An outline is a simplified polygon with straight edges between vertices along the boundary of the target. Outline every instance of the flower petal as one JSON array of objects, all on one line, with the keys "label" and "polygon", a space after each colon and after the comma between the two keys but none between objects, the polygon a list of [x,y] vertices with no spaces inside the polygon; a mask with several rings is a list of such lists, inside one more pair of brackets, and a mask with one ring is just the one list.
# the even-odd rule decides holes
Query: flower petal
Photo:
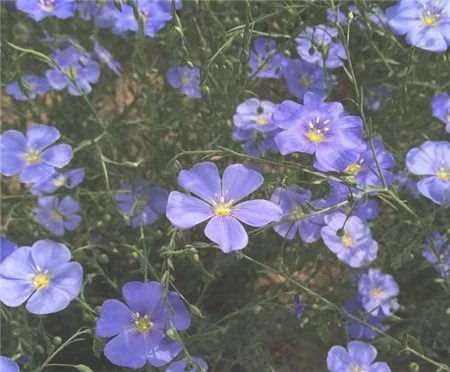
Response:
[{"label": "flower petal", "polygon": [[26,152],[26,140],[23,134],[16,130],[7,130],[0,135],[0,149],[6,153],[11,153],[18,154]]},{"label": "flower petal", "polygon": [[258,189],[263,184],[264,178],[260,173],[242,164],[235,164],[227,167],[224,172],[222,182],[222,195],[226,202],[231,201],[236,202]]},{"label": "flower petal", "polygon": [[27,142],[28,148],[32,150],[41,152],[42,151],[56,141],[60,137],[60,133],[55,127],[44,125],[35,124],[28,128],[27,133]]},{"label": "flower petal", "polygon": [[127,328],[132,324],[133,320],[132,314],[128,307],[120,301],[113,299],[109,299],[104,302],[100,310],[100,316],[96,324],[96,335],[100,337],[111,337],[116,335],[123,331]]},{"label": "flower petal", "polygon": [[245,248],[248,243],[248,235],[240,222],[236,218],[229,216],[225,217],[214,217],[210,220],[205,229],[205,233],[208,238],[219,245],[221,250],[225,253],[227,253]]},{"label": "flower petal", "polygon": [[129,282],[124,285],[122,289],[122,293],[125,300],[131,311],[150,315],[161,306],[162,299],[161,284],[154,281],[149,283],[141,282]]},{"label": "flower petal", "polygon": [[45,288],[37,290],[30,298],[26,305],[26,309],[31,313],[41,315],[53,313],[58,312],[66,308],[69,304],[72,299],[68,295],[66,292],[54,286],[51,285]]},{"label": "flower petal", "polygon": [[121,333],[106,344],[104,351],[106,358],[112,363],[119,366],[131,368],[142,368],[146,362],[146,356],[142,336],[130,330],[129,331]]},{"label": "flower petal", "polygon": [[391,370],[387,363],[383,362],[378,362],[370,366],[368,372],[391,372]]},{"label": "flower petal", "polygon": [[72,160],[73,156],[73,152],[71,146],[67,144],[60,144],[51,147],[44,151],[42,155],[43,160],[49,164],[55,167],[60,168],[66,165]]},{"label": "flower petal", "polygon": [[346,349],[341,346],[333,346],[329,351],[327,357],[327,366],[330,372],[339,372],[346,371],[350,363],[350,359]]},{"label": "flower petal", "polygon": [[18,174],[23,168],[25,164],[25,161],[20,158],[13,156],[5,155],[1,149],[0,151],[0,173],[6,176],[12,176]]},{"label": "flower petal", "polygon": [[219,172],[215,164],[211,162],[202,162],[194,166],[189,170],[185,170],[181,171],[178,177],[178,182],[180,186],[208,202],[212,203],[220,197],[221,193],[221,188]]},{"label": "flower petal", "polygon": [[36,272],[31,256],[31,247],[20,247],[3,260],[0,264],[0,274],[3,278],[12,279],[20,279],[25,280],[27,279]]},{"label": "flower petal", "polygon": [[182,346],[178,343],[170,340],[166,338],[162,340],[160,344],[155,347],[151,350],[146,350],[146,356],[148,361],[152,366],[156,367],[160,367],[168,363],[176,357],[182,350]]},{"label": "flower petal", "polygon": [[280,207],[274,203],[266,200],[251,200],[239,204],[234,207],[232,211],[232,215],[241,221],[248,225],[255,227],[260,227],[280,220],[282,215],[282,211]]},{"label": "flower petal", "polygon": [[26,301],[30,297],[34,290],[31,281],[27,280],[17,279],[11,279],[0,276],[0,302],[1,302],[8,306],[15,307],[20,305]]},{"label": "flower petal", "polygon": [[19,176],[20,180],[25,183],[36,183],[47,180],[50,176],[56,172],[52,166],[45,164],[39,163],[41,164],[34,164],[27,166],[23,168]]},{"label": "flower petal", "polygon": [[172,291],[168,293],[168,301],[171,307],[169,314],[169,318],[172,324],[176,329],[181,331],[185,330],[190,327],[191,321],[191,317],[189,312],[186,307],[186,306],[180,297],[176,292]]},{"label": "flower petal", "polygon": [[210,206],[198,198],[186,195],[176,191],[170,193],[167,206],[166,214],[171,223],[178,228],[183,229],[187,229],[199,224],[213,216],[213,211]]},{"label": "flower petal", "polygon": [[353,341],[348,344],[348,353],[352,361],[356,362],[362,365],[370,365],[375,359],[377,355],[377,351],[375,347],[370,344],[365,343],[358,341]]},{"label": "flower petal", "polygon": [[79,263],[75,262],[71,262],[62,265],[51,273],[51,285],[52,285],[63,291],[68,295],[71,300],[78,296],[81,290],[83,279],[83,271],[82,267]]},{"label": "flower petal", "polygon": [[31,256],[37,268],[41,270],[51,270],[57,268],[66,263],[71,259],[71,254],[69,250],[65,245],[49,240],[38,240],[31,248]]}]

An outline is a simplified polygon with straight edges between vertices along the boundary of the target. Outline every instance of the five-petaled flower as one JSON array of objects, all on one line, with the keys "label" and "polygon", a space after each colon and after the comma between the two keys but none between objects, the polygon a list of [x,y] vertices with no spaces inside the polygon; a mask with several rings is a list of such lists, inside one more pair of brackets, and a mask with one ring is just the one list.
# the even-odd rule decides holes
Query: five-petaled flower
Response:
[{"label": "five-petaled flower", "polygon": [[258,172],[242,164],[231,165],[226,168],[221,179],[216,164],[209,162],[203,162],[196,165],[189,170],[183,170],[178,177],[178,182],[180,186],[199,197],[193,197],[176,191],[170,192],[167,208],[167,216],[173,225],[181,229],[188,229],[209,219],[204,232],[208,238],[219,245],[222,251],[227,253],[245,248],[248,243],[248,236],[241,222],[254,227],[261,227],[280,220],[282,211],[275,203],[265,200],[239,201],[259,188],[263,182],[263,176]]},{"label": "five-petaled flower", "polygon": [[266,79],[273,78],[278,79],[281,74],[281,65],[285,57],[278,51],[278,43],[274,39],[266,37],[259,37],[254,40],[252,48],[249,53],[249,59],[248,63],[250,67],[252,75],[257,76],[255,77]]},{"label": "five-petaled flower", "polygon": [[83,273],[81,265],[76,262],[70,262],[71,254],[69,250],[65,245],[49,240],[39,240],[30,247],[22,247],[18,248],[0,263],[0,301],[11,307],[16,307],[28,300],[25,309],[34,314],[46,314],[58,312],[66,308],[69,304],[79,293],[81,289]]},{"label": "five-petaled flower", "polygon": [[68,164],[73,157],[71,145],[61,144],[50,146],[60,137],[60,133],[56,128],[44,125],[33,124],[28,128],[25,136],[20,132],[16,130],[7,130],[0,135],[0,173],[7,176],[19,175],[21,181],[27,183],[34,183],[46,180],[50,176],[55,172],[55,168],[61,168]]},{"label": "five-petaled flower", "polygon": [[187,66],[176,66],[169,68],[166,74],[167,79],[171,87],[181,90],[180,91],[184,94],[189,97],[194,98],[201,98],[202,96],[200,89],[200,69],[196,67],[191,68]]}]

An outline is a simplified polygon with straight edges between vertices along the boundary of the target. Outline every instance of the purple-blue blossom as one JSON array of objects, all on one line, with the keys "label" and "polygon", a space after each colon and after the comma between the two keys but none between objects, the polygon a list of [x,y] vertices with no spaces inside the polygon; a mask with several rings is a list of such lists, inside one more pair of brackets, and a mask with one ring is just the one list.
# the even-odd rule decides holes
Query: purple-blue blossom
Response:
[{"label": "purple-blue blossom", "polygon": [[47,196],[38,198],[38,208],[35,209],[35,218],[37,222],[43,226],[53,234],[57,236],[61,236],[65,234],[65,230],[72,231],[76,229],[80,224],[82,218],[76,213],[79,211],[80,207],[79,203],[75,201],[72,197],[66,196],[60,200],[58,196]]},{"label": "purple-blue blossom", "polygon": [[15,362],[10,358],[2,356],[0,356],[0,371],[5,372],[20,372],[18,364]]},{"label": "purple-blue blossom", "polygon": [[109,69],[115,73],[116,75],[120,75],[121,74],[121,70],[122,68],[119,62],[115,60],[111,53],[96,40],[94,40],[94,51],[96,56],[99,60],[107,65]]},{"label": "purple-blue blossom", "polygon": [[397,283],[391,275],[382,273],[379,269],[369,269],[367,273],[362,275],[358,284],[358,291],[362,305],[367,312],[373,316],[378,316],[383,314],[390,317],[399,307],[397,301],[397,297],[399,293],[399,288]]},{"label": "purple-blue blossom", "polygon": [[131,218],[131,225],[135,227],[153,224],[157,220],[159,216],[165,215],[168,196],[168,192],[158,186],[140,180],[133,183],[122,183],[120,192],[114,197],[121,212],[125,215]]},{"label": "purple-blue blossom", "polygon": [[166,292],[159,282],[127,282],[122,289],[122,293],[125,303],[115,299],[108,299],[102,305],[99,318],[96,325],[96,336],[106,338],[112,338],[106,343],[104,354],[111,363],[119,366],[131,368],[143,368],[147,362],[154,367],[159,367],[168,363],[176,357],[182,349],[180,344],[171,340],[166,337],[167,330],[173,328],[179,331],[185,331],[191,325],[191,317],[185,305],[177,293],[172,291]]},{"label": "purple-blue blossom", "polygon": [[263,183],[263,176],[258,172],[242,164],[234,164],[227,167],[221,178],[215,164],[211,162],[203,162],[197,164],[190,169],[181,171],[178,177],[178,184],[187,191],[193,193],[196,197],[174,191],[170,193],[167,206],[167,217],[174,226],[181,229],[188,229],[203,222],[208,220],[205,230],[205,235],[212,241],[217,244],[223,252],[227,253],[245,248],[248,243],[248,235],[241,223],[254,227],[261,227],[280,220],[282,211],[275,203],[262,199],[239,202],[244,198],[259,188]]},{"label": "purple-blue blossom", "polygon": [[331,69],[343,66],[347,57],[345,49],[343,45],[337,38],[338,33],[335,28],[323,25],[319,25],[314,27],[307,27],[304,32],[300,33],[296,39],[297,47],[297,52],[302,59],[310,63],[316,64],[321,67],[325,67]]},{"label": "purple-blue blossom", "polygon": [[303,100],[305,93],[312,92],[322,97],[326,96],[326,82],[324,69],[318,65],[307,62],[300,59],[285,58],[282,63],[281,66],[282,73],[287,85],[289,92],[300,100]]},{"label": "purple-blue blossom", "polygon": [[53,16],[62,19],[66,19],[71,17],[74,15],[76,8],[75,0],[17,0],[16,5],[17,9],[26,13],[30,17],[36,21],[40,21],[48,17]]},{"label": "purple-blue blossom", "polygon": [[252,49],[250,50],[248,63],[251,70],[251,74],[259,78],[268,79],[272,78],[277,79],[281,77],[281,65],[284,59],[284,56],[278,52],[278,43],[274,39],[266,37],[257,37],[253,43]]},{"label": "purple-blue blossom", "polygon": [[325,217],[325,221],[326,225],[322,228],[321,232],[322,238],[325,244],[332,252],[336,254],[339,260],[346,263],[351,267],[358,268],[367,266],[376,259],[378,250],[378,244],[372,237],[369,227],[365,221],[356,216],[347,216],[342,213],[338,212]]},{"label": "purple-blue blossom", "polygon": [[443,278],[450,278],[450,241],[446,234],[441,234],[434,232],[427,240],[423,252],[423,256]]},{"label": "purple-blue blossom", "polygon": [[433,116],[445,124],[446,124],[446,131],[450,134],[450,97],[448,93],[443,93],[434,96],[431,103]]},{"label": "purple-blue blossom", "polygon": [[377,351],[375,347],[369,344],[359,341],[352,341],[347,344],[347,349],[341,346],[333,346],[329,351],[327,357],[327,367],[330,372],[391,372],[391,370],[385,362],[375,362],[377,355]]},{"label": "purple-blue blossom", "polygon": [[17,247],[17,245],[13,242],[5,238],[4,236],[0,235],[0,262],[1,262],[14,251]]},{"label": "purple-blue blossom", "polygon": [[233,122],[236,127],[245,130],[251,130],[265,132],[269,132],[277,129],[277,125],[272,120],[272,115],[277,106],[275,103],[269,101],[256,99],[257,98],[250,98],[237,106],[236,112],[233,117]]},{"label": "purple-blue blossom", "polygon": [[437,204],[445,207],[450,205],[450,141],[427,141],[419,147],[414,148],[409,151],[406,156],[406,164],[408,169],[411,173],[423,177],[418,183],[417,187],[420,193],[424,196],[430,199]]},{"label": "purple-blue blossom", "polygon": [[61,188],[64,187],[68,189],[72,189],[79,185],[83,180],[85,176],[85,168],[78,168],[70,171],[58,171],[46,179],[40,182],[31,185],[30,190],[32,194],[36,195],[52,193]]},{"label": "purple-blue blossom", "polygon": [[172,363],[166,368],[166,372],[208,372],[208,366],[206,362],[202,358],[196,357],[192,357],[191,360],[186,360],[188,359],[177,361]]},{"label": "purple-blue blossom", "polygon": [[97,62],[92,59],[90,55],[72,46],[70,46],[63,50],[55,51],[52,55],[52,57],[57,66],[47,71],[46,74],[47,79],[51,87],[56,90],[62,90],[68,87],[68,91],[71,95],[78,96],[84,95],[90,93],[92,89],[91,84],[97,82],[100,76],[100,67]]},{"label": "purple-blue blossom", "polygon": [[355,149],[362,145],[363,129],[361,118],[347,114],[341,104],[337,102],[324,102],[323,98],[313,93],[309,92],[304,95],[304,104],[300,105],[290,101],[285,101],[278,106],[273,115],[273,120],[283,131],[276,136],[275,140],[282,155],[297,152],[315,154],[317,168],[317,163],[327,163],[330,156],[345,149]]},{"label": "purple-blue blossom", "polygon": [[328,22],[335,24],[346,25],[348,21],[346,14],[339,9],[335,9],[330,8],[326,9],[326,17]]},{"label": "purple-blue blossom", "polygon": [[450,44],[450,2],[439,0],[399,0],[396,4],[386,10],[387,23],[394,33],[401,35],[406,35],[406,41],[411,45],[432,52],[445,52]]},{"label": "purple-blue blossom", "polygon": [[30,183],[40,182],[46,179],[55,172],[55,168],[61,168],[68,164],[73,157],[72,148],[66,144],[51,145],[60,138],[60,133],[56,128],[45,125],[33,124],[27,130],[25,135],[16,130],[7,130],[0,135],[0,157],[2,160],[0,163],[0,173],[6,176],[11,176],[18,175],[21,182]]},{"label": "purple-blue blossom", "polygon": [[70,251],[65,245],[49,240],[39,240],[30,247],[26,246],[18,248],[0,263],[0,302],[10,307],[17,307],[27,301],[26,308],[32,314],[45,314],[54,313],[65,309],[74,298],[80,293],[84,271],[79,263],[70,261],[72,257]]},{"label": "purple-blue blossom", "polygon": [[6,86],[6,94],[13,96],[16,100],[23,101],[33,99],[46,93],[50,88],[47,79],[43,77],[31,74],[27,74],[23,76],[20,82],[12,82]]},{"label": "purple-blue blossom", "polygon": [[279,133],[278,129],[268,132],[258,131],[250,129],[248,130],[238,128],[234,128],[232,135],[232,139],[237,142],[243,142],[243,152],[251,156],[257,157],[261,157],[268,153],[278,153],[278,148],[275,142],[275,136]]},{"label": "purple-blue blossom", "polygon": [[196,67],[191,68],[187,66],[175,66],[168,69],[166,77],[171,87],[178,89],[184,94],[189,97],[194,98],[201,98],[202,96],[200,89],[200,69]]}]

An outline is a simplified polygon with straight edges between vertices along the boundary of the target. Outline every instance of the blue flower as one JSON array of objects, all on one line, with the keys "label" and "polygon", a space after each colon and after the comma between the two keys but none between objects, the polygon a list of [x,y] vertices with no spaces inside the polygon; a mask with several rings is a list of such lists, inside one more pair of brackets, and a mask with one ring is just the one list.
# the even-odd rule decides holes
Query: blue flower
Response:
[{"label": "blue flower", "polygon": [[2,356],[0,356],[0,371],[5,372],[20,372],[19,367],[12,359]]},{"label": "blue flower", "polygon": [[406,157],[406,164],[410,172],[417,175],[426,177],[418,182],[417,186],[420,193],[434,202],[439,205],[446,206],[450,205],[450,141],[427,141],[419,147],[409,150]]},{"label": "blue flower", "polygon": [[69,47],[61,51],[56,51],[51,55],[57,66],[47,71],[46,74],[47,79],[51,87],[57,90],[61,90],[67,88],[70,94],[75,96],[79,96],[90,93],[92,89],[91,84],[97,82],[100,76],[100,68],[97,62],[91,59],[90,55],[79,50],[72,46]]},{"label": "blue flower", "polygon": [[171,363],[166,369],[166,372],[204,372],[208,371],[208,366],[206,362],[202,358],[196,357],[192,357],[190,361],[186,360],[182,360]]},{"label": "blue flower", "polygon": [[0,263],[0,301],[11,307],[16,307],[27,301],[26,309],[33,314],[45,314],[54,313],[65,309],[74,298],[78,296],[82,285],[83,271],[81,265],[75,262],[70,262],[71,254],[69,250],[65,245],[49,240],[39,240],[30,247],[20,247]]},{"label": "blue flower", "polygon": [[316,201],[310,201],[311,197],[311,192],[303,189],[297,186],[290,186],[284,189],[282,188],[276,188],[271,197],[271,201],[277,204],[281,207],[283,214],[281,221],[273,227],[275,232],[286,239],[293,240],[298,233],[305,243],[311,243],[317,241],[320,237],[320,233],[321,229],[324,224],[324,215],[308,216],[312,209],[311,207],[320,207]]},{"label": "blue flower", "polygon": [[48,178],[38,183],[33,184],[30,190],[34,195],[38,195],[46,193],[52,193],[60,188],[64,186],[69,189],[72,189],[79,185],[83,180],[85,175],[85,168],[78,168],[73,170],[65,172],[58,172],[54,173]]},{"label": "blue flower", "polygon": [[300,100],[303,100],[305,93],[312,92],[323,98],[326,94],[326,83],[323,68],[311,63],[298,59],[293,59],[285,58],[282,63],[282,73],[286,82],[289,92]]},{"label": "blue flower", "polygon": [[272,115],[277,105],[272,102],[263,100],[263,102],[255,98],[250,98],[239,104],[233,117],[233,122],[236,127],[245,130],[251,130],[265,132],[270,132],[277,128],[277,125],[272,120]]},{"label": "blue flower", "polygon": [[7,176],[19,175],[21,181],[27,183],[33,183],[42,181],[46,179],[55,172],[55,168],[61,168],[68,164],[73,157],[72,148],[66,144],[61,144],[50,146],[60,137],[60,133],[56,128],[44,125],[33,124],[28,129],[25,137],[21,132],[14,130],[7,130],[0,135],[0,158],[3,160],[0,163],[0,173]]},{"label": "blue flower", "polygon": [[243,149],[244,153],[256,157],[260,157],[264,156],[267,152],[276,153],[278,152],[278,148],[275,142],[275,136],[281,131],[277,129],[269,132],[258,131],[250,129],[249,130],[237,128],[234,128],[232,135],[232,139],[237,142],[244,142]]},{"label": "blue flower", "polygon": [[176,357],[182,349],[181,345],[166,338],[166,331],[172,328],[183,331],[190,327],[191,320],[190,315],[183,302],[176,292],[169,291],[167,296],[159,282],[129,282],[124,285],[122,291],[126,304],[114,299],[108,299],[102,305],[99,318],[96,325],[96,336],[108,338],[113,337],[105,346],[104,354],[111,363],[128,368],[142,368],[147,362],[156,367],[166,364]]},{"label": "blue flower", "polygon": [[386,10],[387,23],[396,34],[402,35],[406,35],[406,40],[409,44],[428,51],[435,52],[445,52],[450,44],[450,2],[441,0],[400,0],[393,6]]},{"label": "blue flower", "polygon": [[32,18],[36,21],[40,21],[47,17],[52,16],[62,19],[66,19],[72,17],[74,14],[76,9],[75,0],[17,0],[16,5],[17,9],[22,11],[28,14]]},{"label": "blue flower", "polygon": [[217,244],[224,253],[228,253],[245,248],[248,243],[248,236],[241,222],[254,227],[261,227],[280,220],[282,211],[275,203],[265,200],[254,200],[239,202],[244,198],[259,188],[263,183],[264,179],[260,173],[242,164],[234,164],[227,167],[221,178],[215,164],[211,162],[203,162],[197,164],[189,170],[182,170],[178,177],[178,183],[185,189],[199,197],[190,196],[176,191],[171,192],[169,196],[166,215],[174,226],[181,229],[188,229],[203,222],[208,220],[205,230],[205,235],[212,241]]},{"label": "blue flower", "polygon": [[311,154],[315,154],[316,159],[316,163],[326,164],[327,161],[332,154],[346,149],[351,149],[358,148],[362,143],[363,132],[362,121],[359,117],[346,114],[342,105],[337,102],[328,103],[323,101],[323,98],[313,93],[309,92],[304,95],[304,105],[299,105],[289,101],[281,103],[273,115],[273,120],[281,128],[285,130],[278,134],[275,139],[281,154],[284,155],[294,152],[299,152]]},{"label": "blue flower", "polygon": [[121,67],[120,63],[115,60],[109,51],[105,48],[96,40],[94,40],[94,48],[95,54],[100,61],[105,63],[111,71],[113,71],[116,75],[120,75],[121,73]]},{"label": "blue flower", "polygon": [[340,67],[344,65],[344,61],[347,57],[345,49],[342,43],[336,39],[338,33],[335,28],[323,25],[319,25],[314,27],[307,27],[296,39],[297,47],[297,51],[301,58],[307,62],[331,69]]},{"label": "blue flower", "polygon": [[64,197],[61,202],[57,196],[47,196],[38,198],[38,203],[39,207],[35,210],[36,216],[36,221],[47,229],[56,236],[62,236],[66,230],[71,231],[75,230],[79,225],[81,221],[81,217],[75,213],[79,212],[80,206],[78,202],[77,202],[69,196]]},{"label": "blue flower", "polygon": [[122,183],[120,193],[114,197],[120,210],[123,214],[132,218],[131,223],[133,227],[148,225],[153,224],[160,215],[165,215],[166,211],[168,192],[165,190],[155,185],[151,185],[143,181],[139,181],[133,184]]},{"label": "blue flower", "polygon": [[450,134],[450,97],[447,93],[443,93],[437,95],[433,97],[432,102],[432,112],[433,116],[443,122],[446,126],[446,131]]},{"label": "blue flower", "polygon": [[373,329],[367,325],[352,318],[349,315],[360,318],[361,319],[371,326],[383,331],[387,328],[383,325],[383,321],[387,318],[384,314],[380,314],[377,316],[373,316],[365,312],[365,311],[358,296],[355,296],[345,301],[344,306],[345,328],[350,338],[355,339],[360,339],[373,340],[378,337],[378,333]]},{"label": "blue flower", "polygon": [[194,98],[201,98],[200,85],[200,69],[196,67],[190,68],[186,66],[175,66],[168,69],[166,77],[171,87],[178,89],[184,94],[189,97]]},{"label": "blue flower", "polygon": [[266,37],[259,37],[254,40],[252,49],[250,50],[248,63],[251,70],[251,74],[259,78],[268,79],[272,78],[277,79],[281,77],[281,65],[284,59],[284,56],[278,52],[278,44],[274,39]]},{"label": "blue flower", "polygon": [[13,96],[16,100],[23,101],[33,99],[46,93],[50,89],[48,82],[46,78],[35,75],[29,74],[25,74],[20,82],[15,82],[11,83],[6,86],[6,94]]},{"label": "blue flower", "polygon": [[396,298],[399,293],[399,288],[394,278],[390,275],[382,273],[379,269],[369,269],[367,274],[363,274],[360,279],[358,285],[358,291],[362,305],[369,314],[376,316],[383,314],[387,316],[392,315],[393,312],[397,310],[399,306]]},{"label": "blue flower", "polygon": [[0,262],[1,262],[13,252],[17,247],[17,245],[11,241],[10,241],[4,237],[5,236],[0,235]]},{"label": "blue flower", "polygon": [[350,341],[346,349],[341,346],[334,346],[329,350],[327,358],[327,364],[329,372],[391,372],[391,370],[387,364],[383,362],[374,362],[377,356],[377,351],[375,347],[366,343],[358,341]]},{"label": "blue flower", "polygon": [[326,14],[327,20],[331,23],[339,24],[343,26],[347,24],[348,21],[347,17],[341,10],[328,8],[327,10],[326,8]]},{"label": "blue flower", "polygon": [[358,268],[368,266],[371,262],[375,260],[377,256],[378,246],[377,242],[373,239],[367,223],[358,217],[354,216],[347,217],[345,214],[339,212],[325,217],[326,226],[322,227],[321,234],[324,242],[331,251],[336,254],[339,260],[346,263],[353,268]]},{"label": "blue flower", "polygon": [[446,278],[450,278],[450,242],[445,234],[441,234],[434,232],[431,237],[427,239],[426,245],[424,247],[423,255],[425,258],[442,277]]}]

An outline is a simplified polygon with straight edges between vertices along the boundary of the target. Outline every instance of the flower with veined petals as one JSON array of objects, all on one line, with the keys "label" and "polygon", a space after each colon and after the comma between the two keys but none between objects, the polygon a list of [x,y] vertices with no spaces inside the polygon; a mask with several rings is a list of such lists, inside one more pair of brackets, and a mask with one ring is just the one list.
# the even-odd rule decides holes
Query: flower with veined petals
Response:
[{"label": "flower with veined petals", "polygon": [[16,307],[27,301],[26,309],[33,314],[46,314],[53,313],[63,310],[79,294],[82,284],[83,271],[81,265],[75,262],[70,262],[71,254],[69,250],[65,245],[49,240],[39,240],[30,247],[22,247],[18,248],[0,263],[0,302],[11,307]]},{"label": "flower with veined petals", "polygon": [[189,97],[194,98],[200,98],[202,97],[200,89],[200,69],[196,67],[191,68],[187,66],[175,66],[168,69],[166,77],[171,87],[181,90],[180,91],[184,94]]},{"label": "flower with veined petals", "polygon": [[266,200],[239,201],[259,188],[263,182],[263,178],[260,173],[242,164],[231,165],[226,168],[221,179],[216,164],[209,162],[202,162],[187,170],[181,171],[178,177],[178,182],[180,186],[199,197],[190,196],[176,191],[170,193],[167,206],[167,217],[175,227],[182,229],[188,229],[209,219],[204,232],[208,238],[219,245],[221,250],[227,253],[245,248],[248,243],[248,236],[241,222],[254,227],[262,227],[281,218],[281,209],[275,204]]},{"label": "flower with veined petals", "polygon": [[57,196],[47,196],[38,198],[38,203],[39,207],[35,210],[36,213],[35,220],[42,225],[56,236],[62,236],[66,230],[71,231],[75,230],[79,225],[81,221],[81,217],[77,213],[80,207],[79,203],[69,196],[66,196],[60,200]]}]

